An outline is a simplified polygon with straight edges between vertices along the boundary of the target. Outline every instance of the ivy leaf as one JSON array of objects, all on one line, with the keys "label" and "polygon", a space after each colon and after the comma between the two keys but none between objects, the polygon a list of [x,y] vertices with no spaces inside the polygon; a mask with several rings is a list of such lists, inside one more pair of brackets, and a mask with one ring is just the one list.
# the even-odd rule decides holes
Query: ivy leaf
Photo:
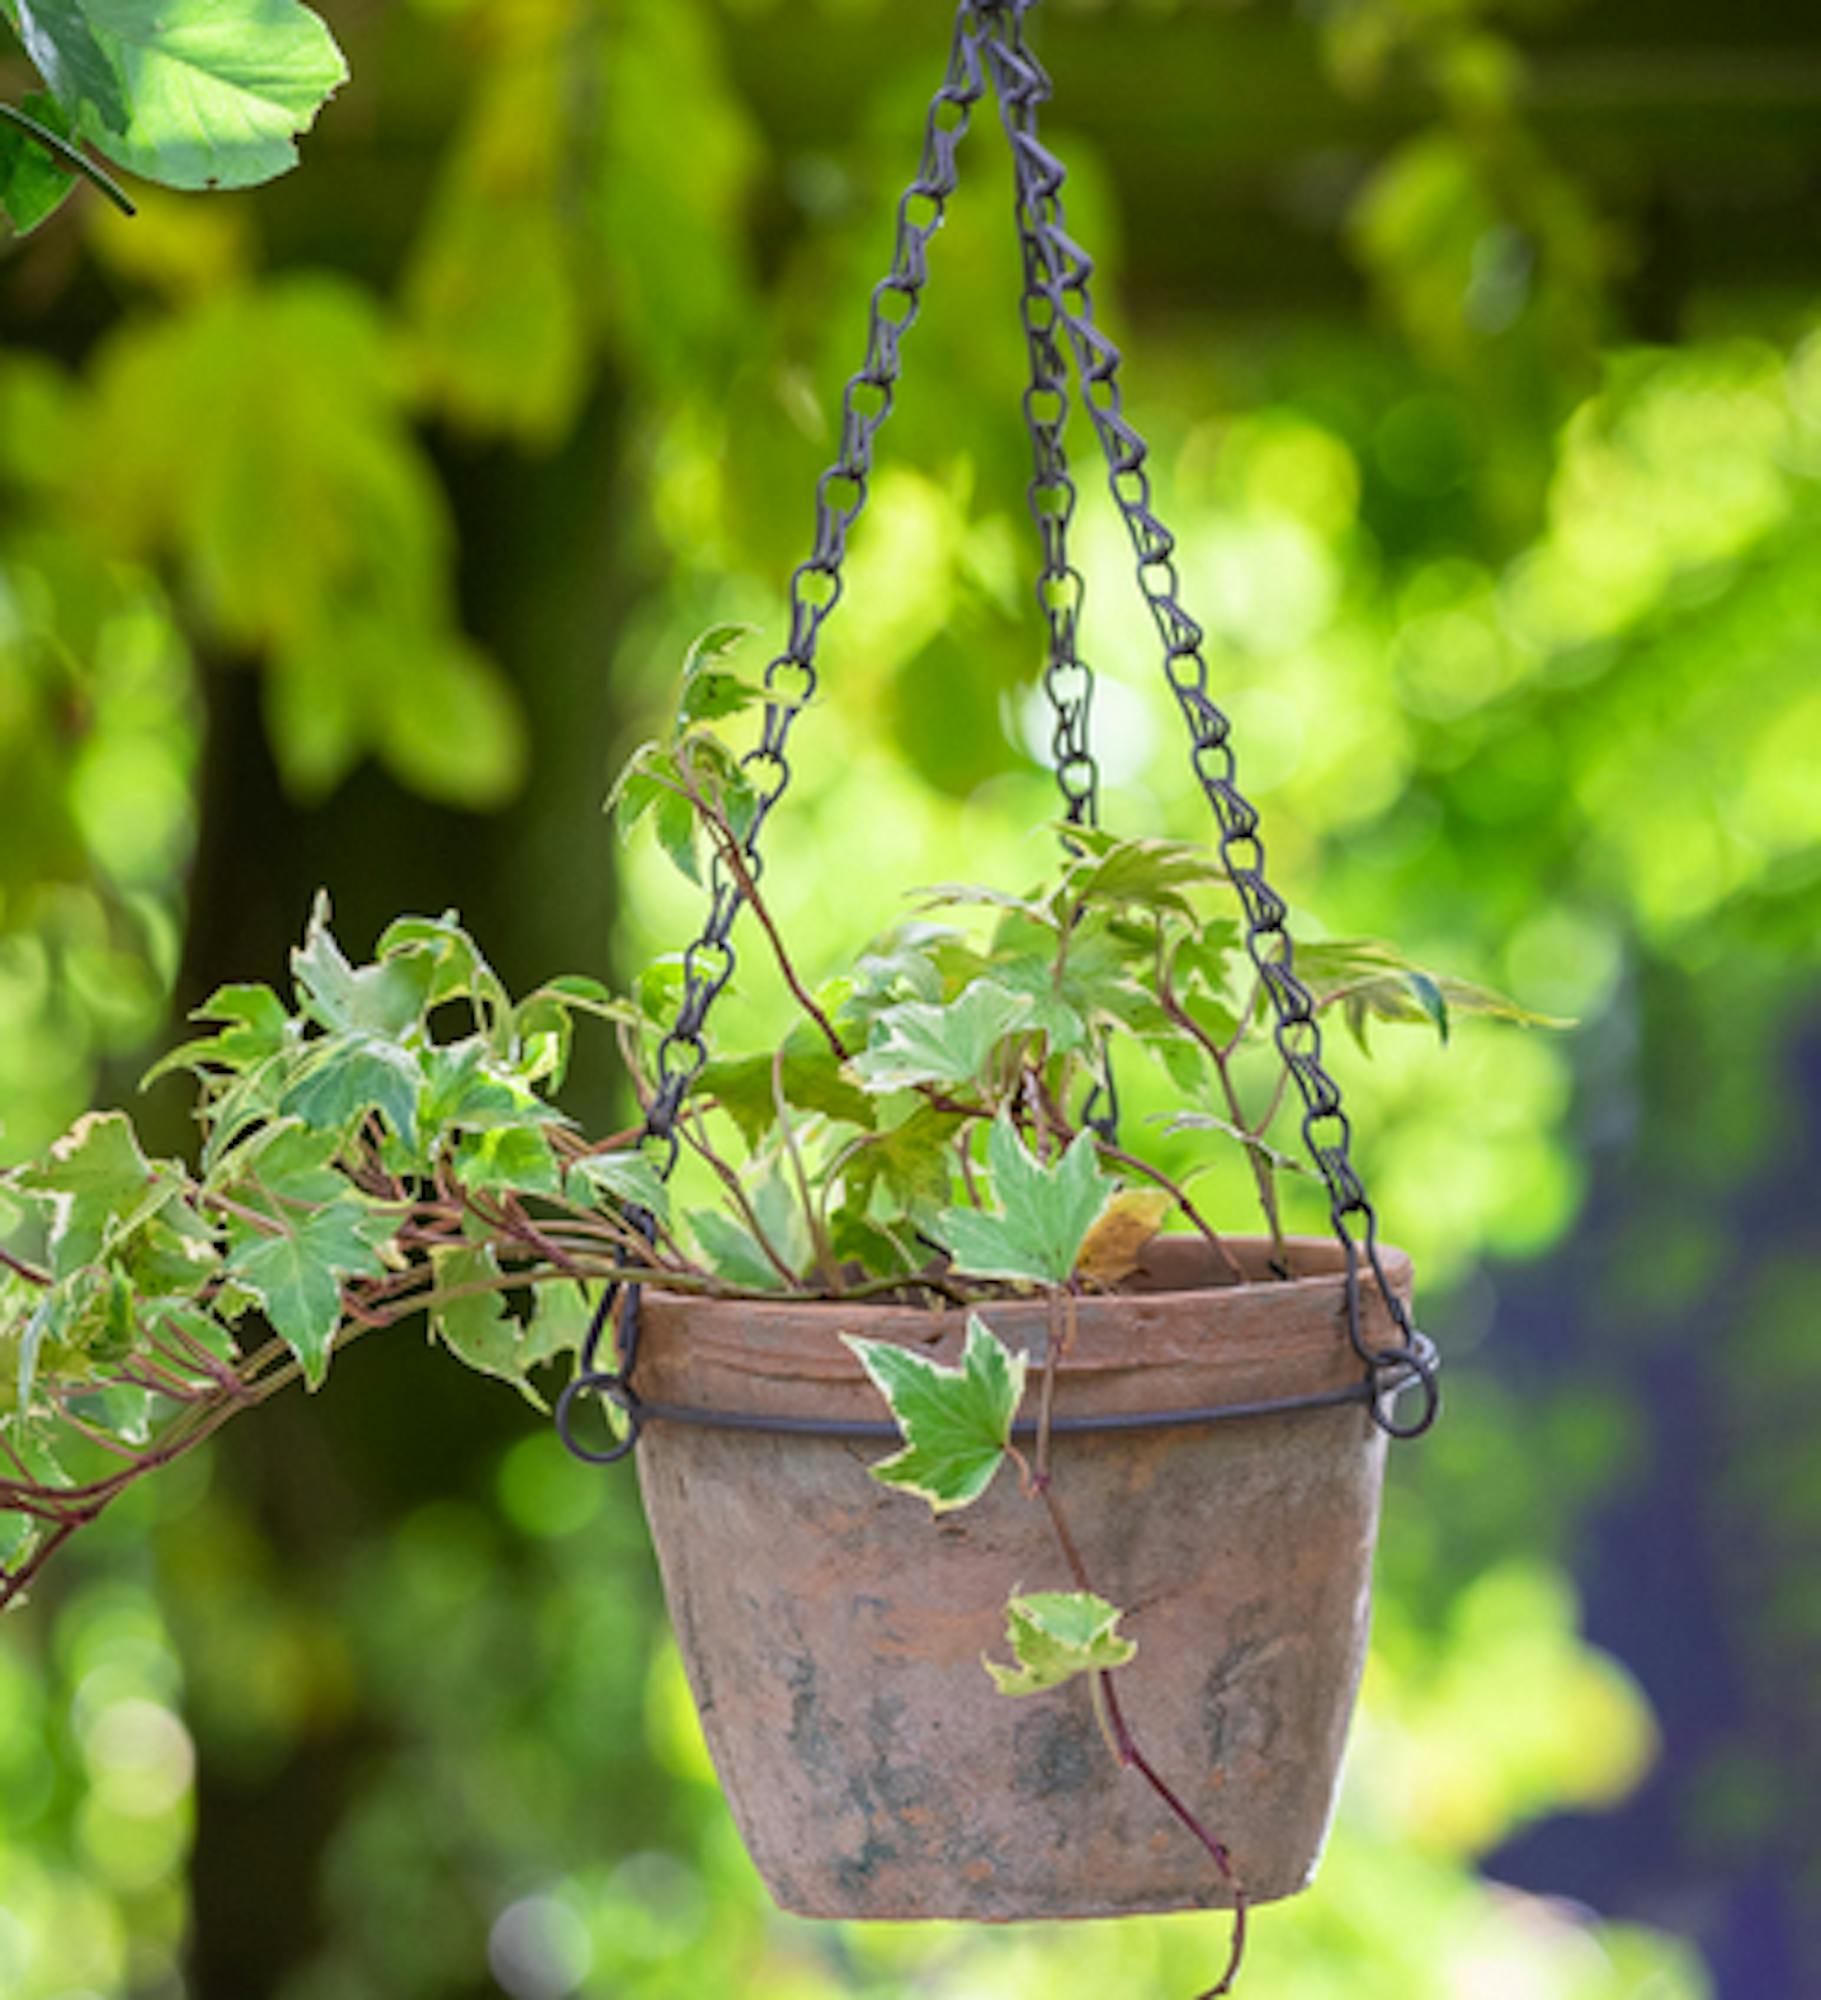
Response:
[{"label": "ivy leaf", "polygon": [[1228,881],[1227,872],[1216,856],[1197,844],[1156,838],[1113,838],[1093,832],[1083,844],[1091,849],[1088,858],[1066,879],[1065,895],[1076,906],[1096,904],[1193,917],[1193,908],[1184,893],[1189,888]]},{"label": "ivy leaf", "polygon": [[52,1273],[62,1279],[95,1260],[116,1225],[157,1188],[162,1176],[142,1152],[129,1120],[121,1112],[86,1113],[51,1147],[46,1162],[19,1173],[15,1186],[47,1197],[53,1215],[48,1248]]},{"label": "ivy leaf", "polygon": [[966,1083],[976,1078],[1006,1034],[1028,1021],[1032,1007],[1028,998],[988,979],[980,979],[946,1006],[911,1000],[885,1010],[874,1020],[869,1047],[853,1060],[853,1074],[866,1090],[880,1092],[927,1083]]},{"label": "ivy leaf", "polygon": [[723,668],[722,663],[755,629],[743,624],[727,623],[711,627],[692,644],[685,660],[677,713],[677,738],[696,726],[732,716],[767,698],[763,690]]},{"label": "ivy leaf", "polygon": [[1116,1285],[1137,1267],[1143,1249],[1156,1236],[1175,1199],[1161,1188],[1124,1189],[1107,1202],[1088,1231],[1077,1256],[1076,1271],[1083,1280],[1105,1287]]},{"label": "ivy leaf", "polygon": [[525,1330],[520,1360],[525,1371],[578,1350],[587,1334],[597,1302],[587,1286],[574,1280],[552,1280],[535,1286],[530,1322]]},{"label": "ivy leaf", "polygon": [[424,1077],[415,1057],[393,1041],[362,1033],[340,1033],[310,1043],[276,1106],[281,1116],[295,1116],[312,1128],[342,1133],[371,1110],[377,1110],[408,1148],[417,1146],[418,1112]]},{"label": "ivy leaf", "polygon": [[299,1360],[308,1387],[319,1387],[327,1372],[330,1347],[341,1318],[343,1280],[383,1274],[385,1267],[380,1251],[395,1231],[392,1217],[355,1199],[339,1199],[298,1217],[286,1216],[278,1233],[267,1233],[237,1220],[230,1225],[229,1273],[256,1297],[270,1323]]},{"label": "ivy leaf", "polygon": [[1074,1271],[1085,1239],[1113,1190],[1114,1182],[1099,1169],[1092,1132],[1080,1132],[1054,1166],[1043,1166],[1024,1145],[1007,1113],[994,1119],[988,1140],[988,1165],[1000,1212],[995,1215],[968,1208],[948,1208],[936,1219],[933,1232],[949,1250],[957,1268],[971,1274],[1045,1285],[1065,1285]]},{"label": "ivy leaf", "polygon": [[1007,1636],[1017,1664],[1010,1666],[982,1659],[1000,1694],[1019,1696],[1047,1691],[1082,1673],[1110,1671],[1133,1658],[1137,1645],[1115,1631],[1123,1612],[1090,1591],[1034,1593],[1014,1596],[1007,1602]]},{"label": "ivy leaf", "polygon": [[712,1271],[741,1287],[757,1291],[777,1291],[783,1289],[782,1278],[751,1231],[724,1211],[710,1209],[687,1212],[687,1221]]},{"label": "ivy leaf", "polygon": [[[827,1042],[811,1024],[804,1023],[785,1040],[781,1081],[786,1104],[867,1128],[874,1126],[877,1114],[873,1101],[844,1074],[842,1065]],[[716,1059],[706,1064],[695,1086],[697,1092],[710,1094],[734,1121],[749,1146],[757,1146],[778,1121],[772,1056],[762,1054],[744,1058]]]},{"label": "ivy leaf", "polygon": [[949,1146],[962,1121],[957,1114],[944,1112],[918,1101],[907,1117],[871,1135],[848,1156],[842,1174],[851,1205],[859,1216],[878,1209],[881,1190],[901,1216],[924,1216],[947,1202],[951,1191],[953,1164]]},{"label": "ivy leaf", "polygon": [[317,893],[302,946],[292,951],[291,962],[302,1010],[328,1031],[358,1031],[396,1041],[421,1022],[435,977],[435,965],[423,954],[392,958],[356,970],[347,960],[330,930],[330,904],[326,892]]},{"label": "ivy leaf", "polygon": [[452,1164],[456,1176],[470,1192],[491,1191],[554,1197],[561,1196],[562,1183],[559,1167],[546,1136],[539,1129],[511,1124],[462,1138],[456,1149]]},{"label": "ivy leaf", "polygon": [[142,1090],[173,1070],[186,1069],[204,1076],[211,1067],[239,1074],[283,1050],[292,1039],[292,1018],[275,992],[264,984],[230,984],[220,988],[188,1017],[202,1024],[221,1023],[217,1033],[190,1040],[167,1052],[141,1077]]},{"label": "ivy leaf", "polygon": [[[325,23],[296,0],[14,0],[21,13],[81,23],[88,33],[80,68],[65,62],[58,95],[83,130],[109,158],[150,179],[178,188],[246,187],[270,180],[296,164],[295,136],[308,129],[320,107],[347,76],[346,65]],[[93,58],[103,55],[125,89],[109,89]]]},{"label": "ivy leaf", "polygon": [[381,962],[420,955],[428,960],[429,976],[421,1005],[426,1011],[455,998],[472,1002],[477,1027],[496,1054],[508,1054],[514,1013],[507,989],[452,909],[437,918],[404,916],[389,924],[376,945],[376,959]]},{"label": "ivy leaf", "polygon": [[[448,1300],[430,1313],[430,1332],[470,1369],[512,1383],[540,1412],[548,1407],[526,1378],[527,1352],[523,1329],[497,1290],[479,1290]],[[435,1288],[440,1291],[484,1284],[500,1275],[497,1262],[490,1246],[432,1252]]]},{"label": "ivy leaf", "polygon": [[580,1188],[582,1199],[607,1200],[618,1206],[633,1206],[647,1210],[661,1222],[669,1222],[669,1190],[650,1159],[640,1152],[610,1152],[590,1154],[569,1164],[565,1178],[572,1199]]},{"label": "ivy leaf", "polygon": [[1236,1141],[1261,1162],[1273,1170],[1293,1173],[1314,1179],[1315,1171],[1308,1162],[1286,1152],[1231,1121],[1199,1110],[1155,1115],[1170,1133],[1194,1130],[1219,1132]]},{"label": "ivy leaf", "polygon": [[987,1490],[1009,1445],[1014,1417],[1024,1389],[1027,1358],[1009,1351],[977,1315],[971,1315],[960,1365],[950,1367],[912,1349],[846,1335],[841,1336],[888,1403],[904,1437],[904,1449],[869,1469],[882,1484],[923,1497],[938,1514],[973,1503]]}]

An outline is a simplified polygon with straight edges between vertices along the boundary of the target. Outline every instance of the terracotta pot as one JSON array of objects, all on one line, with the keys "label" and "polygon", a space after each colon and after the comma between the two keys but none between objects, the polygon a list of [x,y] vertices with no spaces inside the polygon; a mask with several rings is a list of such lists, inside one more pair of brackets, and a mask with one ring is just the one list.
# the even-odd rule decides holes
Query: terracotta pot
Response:
[{"label": "terracotta pot", "polygon": [[[1030,1698],[999,1696],[980,1663],[984,1652],[1004,1659],[1003,1606],[1010,1591],[1072,1587],[1044,1516],[1007,1467],[976,1506],[943,1517],[867,1476],[891,1445],[651,1422],[637,1453],[642,1489],[684,1658],[715,1764],[748,1849],[780,1906],[812,1917],[1018,1919],[1215,1907],[1227,1899],[1207,1856],[1102,1742],[1084,1682]],[[1122,1607],[1139,1651],[1117,1680],[1128,1721],[1150,1761],[1229,1847],[1250,1901],[1271,1901],[1307,1886],[1324,1842],[1364,1654],[1385,1438],[1358,1403],[1272,1416],[1057,1439],[1053,1472],[1095,1588]],[[1222,1283],[1205,1245],[1177,1237],[1156,1243],[1129,1293],[1082,1301],[1077,1339],[1058,1376],[1057,1416],[1181,1409],[1345,1388],[1361,1375],[1345,1331],[1341,1253],[1332,1242],[1298,1240],[1292,1282]],[[637,1384],[649,1401],[782,1415],[879,1420],[884,1406],[836,1334],[854,1331],[956,1358],[966,1317],[958,1311],[688,1300],[647,1294]],[[1042,1356],[1046,1308],[1023,1300],[983,1311],[1000,1338]],[[1372,1345],[1396,1344],[1390,1318],[1373,1296],[1365,1328]],[[1236,1242],[1247,1273],[1266,1280],[1263,1244]],[[1386,1269],[1406,1300],[1411,1267],[1393,1251]]]}]

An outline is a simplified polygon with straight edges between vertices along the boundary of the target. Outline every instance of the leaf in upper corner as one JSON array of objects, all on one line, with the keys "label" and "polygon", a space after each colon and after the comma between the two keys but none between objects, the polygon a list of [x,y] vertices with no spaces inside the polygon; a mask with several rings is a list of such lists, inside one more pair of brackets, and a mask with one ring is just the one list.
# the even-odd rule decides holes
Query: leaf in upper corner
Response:
[{"label": "leaf in upper corner", "polygon": [[298,1358],[308,1387],[318,1387],[326,1375],[331,1344],[342,1317],[342,1282],[350,1278],[381,1275],[385,1268],[380,1249],[393,1237],[395,1220],[351,1196],[299,1215],[287,1215],[275,1234],[236,1220],[230,1224],[229,1273],[256,1297],[269,1322]]},{"label": "leaf in upper corner", "polygon": [[[57,93],[87,136],[112,160],[152,180],[177,188],[247,187],[268,181],[296,164],[295,137],[308,129],[320,107],[347,76],[346,65],[325,23],[296,0],[67,0],[14,0],[21,13],[84,21],[90,41],[80,71],[67,65]],[[104,55],[122,87],[111,92],[93,58]]]},{"label": "leaf in upper corner", "polygon": [[59,104],[72,108],[87,103],[101,122],[112,131],[124,130],[129,112],[118,55],[103,44],[90,20],[95,8],[84,0],[6,0],[5,10],[31,60]]},{"label": "leaf in upper corner", "polygon": [[968,1083],[977,1077],[1004,1037],[1027,1021],[1032,1010],[1028,998],[988,979],[976,980],[946,1006],[911,1000],[886,1009],[874,1019],[868,1047],[853,1060],[853,1074],[865,1089],[879,1093],[925,1083]]},{"label": "leaf in upper corner", "polygon": [[44,1162],[24,1168],[15,1178],[16,1187],[46,1197],[53,1215],[48,1246],[53,1275],[64,1278],[97,1258],[114,1227],[168,1179],[173,1192],[177,1183],[144,1156],[129,1120],[120,1112],[87,1113],[51,1146]]},{"label": "leaf in upper corner", "polygon": [[[9,120],[0,123],[0,207],[17,235],[25,236],[55,212],[76,186],[79,177],[48,148],[18,124]],[[67,141],[71,136],[66,118],[55,100],[42,93],[27,94],[17,110],[37,125]]]},{"label": "leaf in upper corner", "polygon": [[1108,1201],[1087,1233],[1076,1260],[1076,1274],[1088,1282],[1105,1287],[1114,1286],[1136,1269],[1145,1246],[1155,1237],[1173,1204],[1173,1197],[1160,1188],[1124,1189]]},{"label": "leaf in upper corner", "polygon": [[1027,1357],[1010,1352],[977,1315],[970,1316],[961,1362],[952,1368],[912,1349],[842,1334],[842,1338],[885,1398],[905,1440],[904,1449],[869,1469],[879,1483],[925,1498],[935,1513],[971,1504],[987,1490],[1005,1454],[1026,1378]]},{"label": "leaf in upper corner", "polygon": [[937,1218],[932,1231],[949,1250],[957,1269],[973,1275],[1055,1286],[1066,1284],[1074,1271],[1085,1240],[1113,1191],[1114,1183],[1099,1167],[1092,1132],[1080,1132],[1054,1165],[1042,1165],[1025,1146],[1009,1116],[1002,1112],[994,1121],[988,1137],[988,1163],[998,1214],[967,1208],[948,1208]]},{"label": "leaf in upper corner", "polygon": [[1047,1691],[1082,1673],[1109,1671],[1128,1662],[1137,1650],[1135,1642],[1119,1635],[1116,1629],[1122,1611],[1090,1591],[1017,1594],[1006,1603],[1007,1635],[1016,1664],[1009,1666],[982,1659],[1000,1694],[1020,1696]]}]

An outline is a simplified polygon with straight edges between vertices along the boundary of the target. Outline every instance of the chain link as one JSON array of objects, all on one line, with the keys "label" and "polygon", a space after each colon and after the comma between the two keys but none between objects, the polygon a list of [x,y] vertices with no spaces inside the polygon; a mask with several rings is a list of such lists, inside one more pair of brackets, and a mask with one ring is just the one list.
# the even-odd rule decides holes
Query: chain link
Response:
[{"label": "chain link", "polygon": [[1099,771],[1090,746],[1090,716],[1094,686],[1092,670],[1079,654],[1079,631],[1086,581],[1069,556],[1068,535],[1078,496],[1068,465],[1064,438],[1069,410],[1068,366],[1052,304],[1045,288],[1043,250],[1029,223],[1021,190],[1014,200],[1024,277],[1020,308],[1031,372],[1021,401],[1032,450],[1033,470],[1026,501],[1041,542],[1042,563],[1034,594],[1049,631],[1043,686],[1052,710],[1051,760],[1068,825],[1098,825]]}]

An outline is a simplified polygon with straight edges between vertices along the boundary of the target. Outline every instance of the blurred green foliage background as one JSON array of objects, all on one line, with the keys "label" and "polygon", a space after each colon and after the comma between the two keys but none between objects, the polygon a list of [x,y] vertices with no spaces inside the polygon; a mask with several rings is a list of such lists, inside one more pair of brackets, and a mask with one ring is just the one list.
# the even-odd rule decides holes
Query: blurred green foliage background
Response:
[{"label": "blurred green foliage background", "polygon": [[[1731,13],[1626,0],[1054,0],[1044,32],[1075,233],[1093,249],[1242,768],[1304,929],[1394,936],[1420,958],[1578,1019],[1578,1032],[1339,1052],[1372,1185],[1450,1358],[1447,1420],[1394,1463],[1373,1662],[1333,1849],[1314,1894],[1259,1917],[1251,1982],[1278,2000],[1775,2000],[1821,1989],[1821,1562],[1817,943],[1821,908],[1821,32],[1794,0]],[[946,8],[857,0],[346,0],[324,7],[354,68],[291,178],[248,197],[148,197],[131,223],[89,198],[0,263],[0,1151],[23,1157],[91,1101],[120,1101],[183,1009],[225,978],[276,978],[318,882],[360,946],[397,910],[460,907],[514,987],[679,946],[697,913],[655,853],[613,854],[598,809],[614,756],[643,734],[694,631],[733,616],[773,636],[945,37]],[[1220,1960],[1219,1919],[1001,1932],[811,1926],[770,1912],[719,1805],[664,1626],[630,1481],[574,1467],[519,1400],[399,1336],[351,1352],[322,1399],[289,1399],[95,1528],[0,1633],[0,1991],[11,2000],[401,2000],[1189,1993]],[[975,130],[800,755],[767,878],[810,963],[880,928],[918,882],[1027,874],[1047,839],[1009,165],[989,120]],[[1116,524],[1075,430],[1109,821],[1133,832],[1203,828]],[[614,1111],[602,1047],[570,1095],[591,1121]],[[154,1139],[184,1142],[180,1087],[147,1101]],[[785,1002],[755,975],[732,1003],[765,1021]]]}]

